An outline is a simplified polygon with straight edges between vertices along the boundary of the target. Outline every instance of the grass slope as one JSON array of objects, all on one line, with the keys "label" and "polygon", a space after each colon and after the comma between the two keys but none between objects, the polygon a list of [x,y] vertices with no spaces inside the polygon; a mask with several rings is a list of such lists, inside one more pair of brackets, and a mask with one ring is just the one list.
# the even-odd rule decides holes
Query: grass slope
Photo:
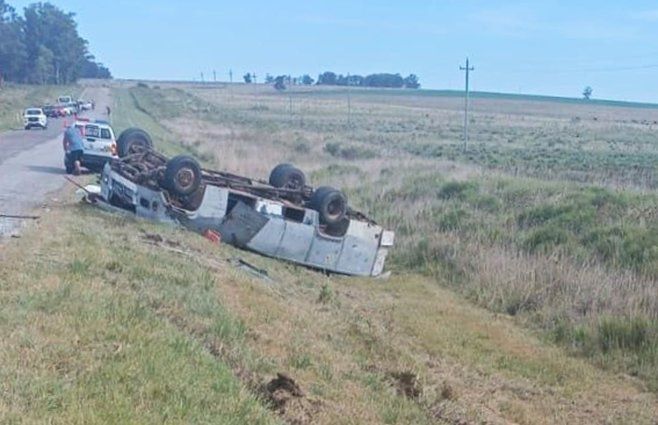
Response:
[{"label": "grass slope", "polygon": [[[345,188],[352,203],[397,232],[397,242],[389,265],[397,271],[422,272],[493,311],[512,315],[572,351],[588,356],[597,364],[641,377],[655,391],[658,386],[658,198],[652,190],[658,183],[658,147],[649,124],[637,124],[635,118],[648,112],[631,109],[624,114],[592,115],[591,107],[584,107],[556,116],[548,103],[495,102],[482,104],[474,114],[472,147],[465,151],[457,138],[460,118],[450,110],[433,108],[450,104],[422,104],[412,92],[409,99],[386,103],[364,91],[352,97],[352,120],[343,114],[342,99],[307,89],[303,98],[292,99],[286,95],[248,86],[222,88],[176,87],[151,89],[143,86],[129,89],[134,99],[181,141],[181,145],[209,165],[264,178],[277,162],[292,162],[311,172],[311,181]],[[586,124],[578,117],[591,117]]]},{"label": "grass slope", "polygon": [[[421,275],[399,274],[387,281],[326,277],[308,270],[211,243],[189,232],[101,212],[65,198],[35,229],[2,250],[0,343],[0,418],[1,422],[102,423],[275,423],[280,419],[292,423],[445,423],[470,422],[546,424],[561,423],[651,423],[657,413],[655,395],[641,391],[633,380],[615,377],[542,342],[504,317],[476,308]],[[270,413],[263,386],[279,372],[287,372],[301,386],[303,397],[292,397]],[[268,271],[271,281],[265,281],[234,265],[237,257]],[[31,252],[31,261],[24,261],[24,252]]]}]

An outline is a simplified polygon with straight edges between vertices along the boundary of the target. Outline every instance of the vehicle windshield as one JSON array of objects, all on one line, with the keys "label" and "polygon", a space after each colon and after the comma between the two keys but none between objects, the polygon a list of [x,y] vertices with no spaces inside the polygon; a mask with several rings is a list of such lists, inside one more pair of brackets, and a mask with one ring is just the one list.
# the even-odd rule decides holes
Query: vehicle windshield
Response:
[{"label": "vehicle windshield", "polygon": [[30,109],[26,110],[26,115],[41,115],[41,110],[39,109]]},{"label": "vehicle windshield", "polygon": [[86,125],[84,134],[89,137],[100,137],[100,129],[98,126],[94,125]]}]

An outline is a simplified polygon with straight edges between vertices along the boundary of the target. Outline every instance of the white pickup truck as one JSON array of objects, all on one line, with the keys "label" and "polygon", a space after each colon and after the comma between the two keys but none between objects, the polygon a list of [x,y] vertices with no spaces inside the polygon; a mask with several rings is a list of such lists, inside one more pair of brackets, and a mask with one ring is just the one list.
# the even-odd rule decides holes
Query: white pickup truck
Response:
[{"label": "white pickup truck", "polygon": [[29,108],[25,110],[23,117],[23,122],[25,130],[29,130],[35,126],[44,130],[47,129],[48,119],[44,112],[42,108]]},{"label": "white pickup truck", "polygon": [[[78,118],[74,125],[82,135],[84,147],[80,165],[90,170],[102,170],[105,163],[117,157],[118,153],[117,148],[117,142],[112,128],[108,122],[99,120],[91,121],[88,119]],[[74,164],[68,153],[65,153],[64,161],[66,172],[70,174],[74,172]]]}]

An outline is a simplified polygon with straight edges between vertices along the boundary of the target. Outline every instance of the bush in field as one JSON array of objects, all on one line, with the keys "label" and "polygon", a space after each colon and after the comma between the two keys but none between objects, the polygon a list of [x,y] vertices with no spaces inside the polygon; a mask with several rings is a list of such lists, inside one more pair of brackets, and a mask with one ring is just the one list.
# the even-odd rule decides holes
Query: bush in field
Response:
[{"label": "bush in field", "polygon": [[540,252],[547,252],[558,246],[566,243],[569,241],[570,237],[568,232],[559,226],[555,225],[546,225],[530,232],[525,238],[522,243],[523,248],[531,253]]},{"label": "bush in field", "polygon": [[444,184],[441,188],[438,193],[438,197],[441,199],[457,199],[462,200],[466,198],[468,194],[477,192],[478,187],[477,183],[470,181],[462,182],[456,181],[452,181]]},{"label": "bush in field", "polygon": [[460,229],[464,224],[465,220],[468,218],[469,214],[467,210],[460,208],[450,210],[444,213],[439,217],[438,224],[440,230],[447,231],[451,231]]},{"label": "bush in field", "polygon": [[332,156],[350,160],[359,159],[366,159],[373,158],[377,156],[376,152],[370,149],[350,145],[348,146],[343,146],[342,144],[335,142],[330,142],[324,145],[324,150]]},{"label": "bush in field", "polygon": [[633,319],[615,318],[609,317],[601,320],[598,326],[598,343],[602,351],[606,352],[616,349],[635,351],[640,351],[649,345],[650,339],[654,338],[654,343],[656,343],[656,329],[646,320],[637,318]]}]

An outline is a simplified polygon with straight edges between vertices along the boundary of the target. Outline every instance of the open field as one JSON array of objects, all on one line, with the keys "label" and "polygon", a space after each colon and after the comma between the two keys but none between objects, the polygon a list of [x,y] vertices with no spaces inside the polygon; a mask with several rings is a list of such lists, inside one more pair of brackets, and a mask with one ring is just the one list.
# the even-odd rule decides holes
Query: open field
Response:
[{"label": "open field", "polygon": [[0,88],[0,131],[4,131],[10,129],[22,129],[22,115],[25,108],[32,107],[40,107],[46,104],[55,104],[58,96],[68,94],[72,95],[75,99],[82,92],[82,88],[78,86],[36,86],[7,84]]},{"label": "open field", "polygon": [[[344,188],[352,204],[398,233],[389,265],[394,274],[386,281],[328,276],[207,241],[189,232],[108,214],[75,203],[69,193],[24,237],[0,248],[0,304],[8,306],[0,316],[0,391],[0,422],[105,423],[385,423],[654,424],[658,413],[658,290],[658,249],[656,165],[641,163],[628,171],[613,159],[607,172],[575,162],[614,156],[615,149],[656,157],[658,150],[651,124],[633,123],[638,118],[650,120],[654,110],[568,105],[556,112],[554,104],[480,99],[474,106],[472,152],[458,150],[461,115],[459,99],[385,92],[350,92],[351,114],[348,122],[346,93],[328,90],[278,94],[267,88],[236,85],[210,88],[188,85],[138,87],[124,83],[114,86],[113,123],[117,131],[138,124],[154,135],[157,146],[169,154],[191,153],[207,165],[262,178],[279,162],[292,161],[308,172],[311,181]],[[533,163],[552,139],[564,138],[555,150],[567,159],[543,171]],[[302,392],[268,386],[280,371],[290,374]],[[239,266],[238,258],[268,272],[267,280]],[[438,146],[454,150],[454,156],[430,154]],[[532,157],[519,156],[518,149],[527,145]],[[505,136],[489,136],[498,128]],[[501,158],[515,158],[514,166]],[[491,152],[482,159],[476,152]]]},{"label": "open field", "polygon": [[[381,92],[350,92],[351,116],[347,115],[346,99],[340,91],[277,93],[272,90],[239,86],[208,88],[196,86],[155,89],[135,88],[123,92],[167,128],[167,140],[186,147],[206,163],[249,175],[266,176],[274,163],[290,161],[311,172],[311,180],[345,188],[352,202],[398,233],[397,245],[390,265],[397,271],[414,271],[427,274],[489,308],[515,316],[577,352],[585,353],[597,362],[645,378],[652,388],[657,388],[658,342],[658,197],[655,192],[658,167],[658,145],[651,122],[658,117],[658,110],[579,105],[486,100],[474,101],[471,149],[461,150],[459,99],[414,97],[397,102]],[[563,159],[544,169],[533,161],[544,161],[549,153]],[[609,158],[609,169],[596,165],[596,158]],[[481,161],[473,150],[493,152]],[[427,154],[439,150],[452,150],[454,155]],[[507,164],[503,158],[513,158],[517,165]]]}]

